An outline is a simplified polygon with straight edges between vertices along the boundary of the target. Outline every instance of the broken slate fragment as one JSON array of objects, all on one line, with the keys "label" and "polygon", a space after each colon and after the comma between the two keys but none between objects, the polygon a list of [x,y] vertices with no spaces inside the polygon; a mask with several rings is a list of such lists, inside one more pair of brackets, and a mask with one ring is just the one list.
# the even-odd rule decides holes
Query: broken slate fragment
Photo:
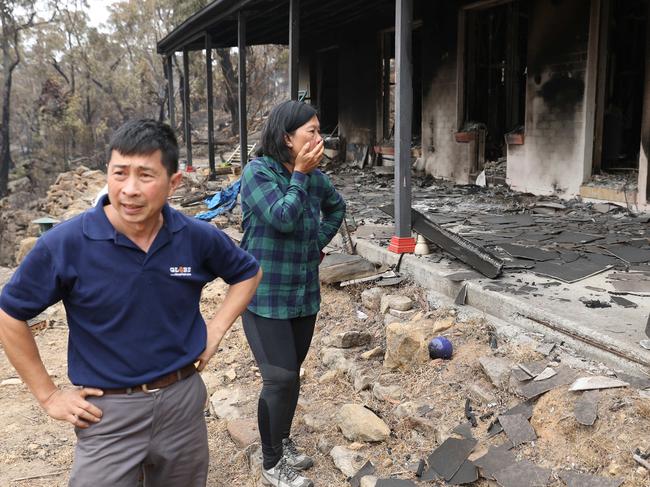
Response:
[{"label": "broken slate fragment", "polygon": [[473,438],[472,429],[471,431],[472,425],[470,422],[465,422],[455,427],[452,431],[452,433],[463,437],[464,438]]},{"label": "broken slate fragment", "polygon": [[604,376],[591,376],[587,377],[583,377],[579,378],[570,386],[569,391],[574,391],[598,389],[625,387],[629,385],[628,383],[615,378]]},{"label": "broken slate fragment", "polygon": [[458,471],[448,482],[449,484],[454,485],[463,485],[472,483],[478,480],[478,470],[474,463],[469,460],[465,460]]},{"label": "broken slate fragment", "polygon": [[441,477],[436,471],[431,468],[429,468],[421,474],[419,481],[428,481],[437,480],[441,479]]},{"label": "broken slate fragment", "polygon": [[[512,415],[517,414],[522,414],[528,419],[532,418],[533,408],[533,401],[527,401],[520,403],[508,410],[501,414],[500,416]],[[488,428],[488,437],[491,437],[502,432],[504,430],[498,420]]]},{"label": "broken slate fragment", "polygon": [[499,419],[500,423],[514,447],[527,442],[535,441],[537,438],[536,434],[532,426],[524,415],[518,414],[513,415],[508,415],[500,416]]},{"label": "broken slate fragment", "polygon": [[527,460],[523,460],[496,472],[495,478],[501,487],[535,487],[546,486],[549,482],[552,471],[549,469],[539,467]]},{"label": "broken slate fragment", "polygon": [[518,364],[521,369],[529,375],[534,378],[545,370],[548,364],[548,360],[542,360],[540,361],[522,363]]},{"label": "broken slate fragment", "polygon": [[610,300],[616,304],[625,308],[637,308],[638,306],[637,304],[632,301],[629,300],[619,296],[612,296],[611,295]]},{"label": "broken slate fragment", "polygon": [[639,389],[650,389],[650,378],[646,377],[639,377],[631,375],[621,372],[616,372],[616,377],[628,383],[633,387]]},{"label": "broken slate fragment", "polygon": [[496,387],[503,387],[507,380],[510,373],[511,364],[510,361],[504,358],[484,356],[479,358],[479,361],[484,371],[491,381]]},{"label": "broken slate fragment", "polygon": [[490,447],[487,453],[478,459],[474,461],[475,465],[479,467],[481,471],[481,475],[487,479],[494,480],[494,474],[498,471],[510,466],[516,463],[516,458],[513,453],[509,451],[508,446],[510,445],[502,445],[498,447]]},{"label": "broken slate fragment", "polygon": [[517,380],[521,382],[526,381],[530,381],[533,377],[527,373],[522,369],[518,366],[516,366],[512,368],[511,372],[511,376]]},{"label": "broken slate fragment", "polygon": [[533,381],[540,381],[548,379],[554,376],[557,372],[551,367],[547,367],[547,368],[534,378]]},{"label": "broken slate fragment", "polygon": [[567,487],[618,487],[623,483],[623,479],[600,477],[591,475],[572,471],[563,471],[559,473],[559,477],[567,484]]},{"label": "broken slate fragment", "polygon": [[536,382],[532,381],[520,387],[519,391],[522,396],[528,399],[534,398],[557,387],[563,386],[568,384],[575,380],[577,373],[567,366],[557,368],[557,374],[549,379]]},{"label": "broken slate fragment", "polygon": [[349,480],[352,487],[360,487],[361,482],[361,478],[368,475],[372,475],[376,470],[374,466],[371,461],[367,461],[355,475]]},{"label": "broken slate fragment", "polygon": [[468,284],[464,284],[461,288],[456,297],[454,303],[455,305],[460,306],[465,305],[467,297],[467,292]]},{"label": "broken slate fragment", "polygon": [[388,478],[390,479],[378,479],[374,487],[416,487],[415,483],[409,480],[399,479],[394,479]]},{"label": "broken slate fragment", "polygon": [[597,391],[585,391],[576,401],[574,410],[574,414],[578,423],[587,426],[592,426],[597,418],[597,412],[600,393]]},{"label": "broken slate fragment", "polygon": [[555,343],[550,343],[545,342],[541,343],[537,346],[536,351],[546,356],[550,355],[553,350],[556,347]]},{"label": "broken slate fragment", "polygon": [[477,442],[475,439],[465,439],[447,438],[428,458],[428,463],[430,467],[448,481],[453,477],[460,468],[474,448]]}]

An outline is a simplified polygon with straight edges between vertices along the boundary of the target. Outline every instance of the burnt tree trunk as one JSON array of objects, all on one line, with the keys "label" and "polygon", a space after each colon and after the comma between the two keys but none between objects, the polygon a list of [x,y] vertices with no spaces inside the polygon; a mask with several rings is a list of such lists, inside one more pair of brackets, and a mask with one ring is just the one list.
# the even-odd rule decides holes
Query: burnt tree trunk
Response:
[{"label": "burnt tree trunk", "polygon": [[237,79],[228,49],[216,49],[219,59],[219,63],[225,82],[226,87],[225,94],[225,108],[229,113],[231,117],[231,131],[233,136],[239,134],[239,118],[238,97],[237,93],[238,85]]},{"label": "burnt tree trunk", "polygon": [[[10,51],[12,48],[9,41],[9,35],[5,35],[10,31],[8,21],[3,14],[2,19],[3,34],[1,38],[3,61],[3,71],[4,79],[2,87],[2,112],[0,126],[0,198],[6,196],[8,192],[8,187],[9,171],[12,164],[10,149],[10,104],[13,72],[20,60],[18,53],[16,49],[16,59],[12,58]],[[14,43],[18,41],[18,32],[13,28]]]}]

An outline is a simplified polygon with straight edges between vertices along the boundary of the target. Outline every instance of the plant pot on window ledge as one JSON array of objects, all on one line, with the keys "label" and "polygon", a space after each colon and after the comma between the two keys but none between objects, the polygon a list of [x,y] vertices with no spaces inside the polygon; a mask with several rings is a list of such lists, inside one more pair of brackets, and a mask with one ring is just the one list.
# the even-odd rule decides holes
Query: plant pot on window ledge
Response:
[{"label": "plant pot on window ledge", "polygon": [[507,145],[523,145],[525,140],[525,135],[522,133],[510,133],[505,135],[505,141]]},{"label": "plant pot on window ledge", "polygon": [[463,132],[462,130],[461,132],[457,132],[454,134],[456,142],[461,143],[468,143],[472,141],[476,140],[476,132],[472,131],[471,132],[467,131]]}]

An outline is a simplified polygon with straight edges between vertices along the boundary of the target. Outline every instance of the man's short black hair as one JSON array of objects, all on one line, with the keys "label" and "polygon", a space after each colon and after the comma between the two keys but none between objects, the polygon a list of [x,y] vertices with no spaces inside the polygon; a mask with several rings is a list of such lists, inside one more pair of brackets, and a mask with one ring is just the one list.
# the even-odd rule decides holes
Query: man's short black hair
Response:
[{"label": "man's short black hair", "polygon": [[162,156],[162,163],[170,176],[178,171],[179,148],[175,134],[169,125],[152,119],[139,119],[126,122],[115,131],[110,140],[108,148],[108,160],[110,160],[111,152],[115,151],[125,156],[142,155],[149,155],[160,149]]},{"label": "man's short black hair", "polygon": [[286,163],[291,162],[291,152],[286,144],[285,136],[294,134],[297,129],[305,124],[312,118],[317,115],[317,110],[309,104],[300,101],[290,100],[281,103],[272,109],[264,127],[262,131],[261,140],[261,146],[258,151],[258,155],[265,155],[270,157],[281,163]]}]

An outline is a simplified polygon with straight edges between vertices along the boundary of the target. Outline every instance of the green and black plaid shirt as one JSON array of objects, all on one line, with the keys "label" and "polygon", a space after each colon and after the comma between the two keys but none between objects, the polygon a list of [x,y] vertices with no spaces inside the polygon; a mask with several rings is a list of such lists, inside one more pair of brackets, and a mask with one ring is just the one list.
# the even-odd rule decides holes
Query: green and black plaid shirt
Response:
[{"label": "green and black plaid shirt", "polygon": [[333,186],[328,177],[319,170],[314,170],[308,175],[295,171],[291,173],[281,164],[266,156],[251,161],[246,165],[241,178],[241,198],[244,233],[241,246],[257,259],[263,270],[263,278],[248,308],[251,312],[267,318],[284,319],[314,315],[320,309],[320,288],[318,272],[321,251],[335,235],[345,215],[345,202]]}]

